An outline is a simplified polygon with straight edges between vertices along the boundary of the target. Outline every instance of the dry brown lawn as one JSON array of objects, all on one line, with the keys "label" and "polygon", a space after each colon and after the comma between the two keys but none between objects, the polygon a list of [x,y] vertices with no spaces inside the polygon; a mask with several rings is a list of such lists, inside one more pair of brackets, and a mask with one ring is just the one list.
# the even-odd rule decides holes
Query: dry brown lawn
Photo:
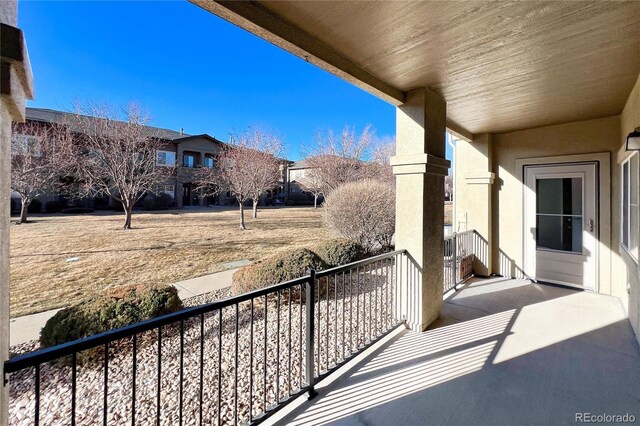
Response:
[{"label": "dry brown lawn", "polygon": [[[308,247],[332,237],[323,226],[320,208],[283,208],[261,209],[257,220],[247,218],[247,231],[239,231],[237,210],[178,211],[158,213],[134,212],[132,230],[122,230],[123,215],[111,213],[72,216],[62,215],[31,217],[32,223],[11,226],[11,317],[19,316],[70,305],[81,298],[125,285],[143,283],[171,283],[224,270],[223,263],[245,259],[256,260],[293,247]],[[71,257],[79,257],[78,261],[68,262]]]}]

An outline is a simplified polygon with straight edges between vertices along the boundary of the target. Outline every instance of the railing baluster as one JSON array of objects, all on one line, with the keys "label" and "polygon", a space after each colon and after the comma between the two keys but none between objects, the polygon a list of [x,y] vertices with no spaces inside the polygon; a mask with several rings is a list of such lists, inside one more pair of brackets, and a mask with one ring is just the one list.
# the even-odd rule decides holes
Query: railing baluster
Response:
[{"label": "railing baluster", "polygon": [[[317,288],[318,289],[317,293],[318,309],[316,314],[317,316],[317,352],[317,361],[318,371],[321,371],[322,368],[321,363],[321,331],[321,289],[322,285],[321,280],[319,278]],[[314,303],[315,305],[315,300]]]},{"label": "railing baluster", "polygon": [[234,368],[234,424],[237,425],[238,423],[238,384],[238,368],[239,350],[238,346],[239,340],[239,305],[237,302],[235,305],[235,345]]},{"label": "railing baluster", "polygon": [[137,365],[137,334],[134,334],[133,336],[132,371],[132,395],[131,418],[131,422],[132,426],[135,426],[136,401],[136,387]]},{"label": "railing baluster", "polygon": [[451,241],[452,241],[453,246],[452,255],[452,282],[454,290],[455,291],[457,291],[457,249],[458,245],[457,242],[457,238],[458,238],[456,233],[454,233]]},{"label": "railing baluster", "polygon": [[330,370],[329,347],[329,337],[330,331],[329,333],[330,323],[330,299],[329,280],[329,276],[325,276],[326,288],[326,306],[325,304],[326,321],[325,332],[326,330],[325,340],[326,344],[324,348],[325,353],[325,357],[326,371]]},{"label": "railing baluster", "polygon": [[222,385],[222,345],[223,323],[223,308],[220,308],[218,312],[218,357],[217,364],[218,368],[217,383],[217,408],[218,426],[221,426],[222,422],[221,412],[222,398],[221,391],[222,393],[221,383]]},{"label": "railing baluster", "polygon": [[383,298],[382,313],[383,311],[382,318],[382,322],[381,324],[382,328],[386,330],[388,326],[388,292],[389,270],[389,262],[385,261],[383,266],[384,270],[384,285]]},{"label": "railing baluster", "polygon": [[374,281],[373,279],[374,287],[374,303],[373,307],[374,311],[374,331],[372,339],[378,336],[379,332],[379,320],[380,308],[378,302],[379,279],[380,269],[380,261],[373,264],[375,269],[374,272]]},{"label": "railing baluster", "polygon": [[350,268],[349,273],[349,302],[350,306],[349,311],[350,318],[349,325],[349,334],[350,332],[349,341],[349,348],[350,356],[353,352],[353,286],[352,271]]},{"label": "railing baluster", "polygon": [[267,410],[267,349],[267,332],[268,326],[267,322],[268,314],[268,297],[269,296],[265,295],[264,300],[264,335],[263,368],[264,372],[263,381],[263,404],[264,412],[268,411]]},{"label": "railing baluster", "polygon": [[356,329],[356,352],[360,346],[359,338],[360,340],[360,269],[358,266],[356,269],[356,323],[355,321]]},{"label": "railing baluster", "polygon": [[72,409],[71,426],[75,426],[76,422],[76,405],[77,383],[77,352],[72,353],[72,400],[71,402],[72,406],[71,411]]},{"label": "railing baluster", "polygon": [[199,383],[199,424],[202,425],[203,423],[203,408],[204,400],[203,396],[204,392],[204,323],[205,321],[204,314],[200,314],[200,365],[199,376],[200,374]]},{"label": "railing baluster", "polygon": [[277,315],[276,326],[276,404],[280,403],[280,308],[281,302],[280,291],[277,292],[276,311]]},{"label": "railing baluster", "polygon": [[179,334],[180,332],[180,341],[179,374],[179,424],[182,425],[183,421],[183,400],[184,366],[184,320],[181,320],[180,323]]},{"label": "railing baluster", "polygon": [[345,322],[346,312],[345,308],[346,300],[346,290],[345,273],[343,270],[342,275],[342,360],[346,359],[345,358]]},{"label": "railing baluster", "polygon": [[305,364],[307,384],[309,395],[309,399],[313,398],[316,394],[315,390],[314,347],[314,328],[315,303],[314,299],[315,275],[316,275],[315,270],[312,269],[309,274],[309,278],[306,284],[306,357]]},{"label": "railing baluster", "polygon": [[368,315],[369,330],[367,343],[372,342],[372,333],[373,335],[372,328],[372,289],[371,291],[372,283],[372,266],[373,265],[369,264],[368,272],[369,274],[369,278],[367,282],[368,292],[369,297],[368,310],[369,310]]},{"label": "railing baluster", "polygon": [[409,287],[412,285],[411,272],[409,268],[409,255],[405,256],[406,264],[405,273],[407,278],[406,281],[406,286],[404,299],[400,302],[405,305],[404,315],[406,321],[411,321],[410,311],[409,306],[409,296],[411,288]]},{"label": "railing baluster", "polygon": [[338,363],[338,325],[338,321],[337,290],[337,274],[333,274],[334,280],[334,352],[334,364]]},{"label": "railing baluster", "polygon": [[253,421],[253,345],[254,323],[254,300],[252,297],[250,304],[250,326],[249,349],[249,422],[252,423]]},{"label": "railing baluster", "polygon": [[156,424],[160,426],[161,412],[161,397],[162,361],[162,326],[158,326],[158,330],[157,361],[157,376],[156,415]]},{"label": "railing baluster", "polygon": [[[303,326],[303,317],[302,300],[303,290],[303,286],[301,283],[300,288],[299,313],[299,337],[298,341],[299,345],[299,358],[298,362],[299,366],[299,389],[303,389],[303,360],[302,356],[303,352],[302,350],[303,344],[303,336],[302,332]],[[306,297],[309,297],[308,293]]]},{"label": "railing baluster", "polygon": [[103,424],[106,426],[107,424],[108,397],[108,363],[109,365],[108,358],[109,352],[108,348],[110,343],[106,343],[104,346],[104,373],[103,406]]},{"label": "railing baluster", "polygon": [[39,363],[35,367],[35,405],[34,420],[34,424],[37,426],[39,425],[40,411],[40,373],[41,367]]},{"label": "railing baluster", "polygon": [[288,355],[288,385],[287,396],[290,397],[292,388],[291,374],[292,370],[292,350],[291,352],[292,344],[292,309],[292,288],[289,288],[288,293]]}]

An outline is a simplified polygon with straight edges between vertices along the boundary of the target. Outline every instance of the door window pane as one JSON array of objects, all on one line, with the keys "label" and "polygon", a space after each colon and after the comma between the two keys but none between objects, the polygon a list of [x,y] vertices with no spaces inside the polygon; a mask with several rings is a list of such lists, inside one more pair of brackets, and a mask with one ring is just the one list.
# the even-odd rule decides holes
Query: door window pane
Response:
[{"label": "door window pane", "polygon": [[536,212],[536,236],[537,248],[582,253],[582,238],[583,228],[582,205],[583,196],[582,187],[582,178],[553,178],[551,179],[538,179],[536,183]]},{"label": "door window pane", "polygon": [[557,214],[582,215],[582,178],[554,178],[552,179],[537,179],[537,213],[548,214]]},{"label": "door window pane", "polygon": [[536,228],[537,232],[537,248],[582,253],[582,233],[583,229],[581,217],[561,216],[552,216],[538,215]]}]

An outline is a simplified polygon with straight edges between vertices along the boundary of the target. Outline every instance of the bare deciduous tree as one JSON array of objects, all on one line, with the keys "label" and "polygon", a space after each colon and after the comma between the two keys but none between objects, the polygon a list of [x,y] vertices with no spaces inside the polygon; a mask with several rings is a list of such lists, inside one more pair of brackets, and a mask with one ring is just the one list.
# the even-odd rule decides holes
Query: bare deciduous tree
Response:
[{"label": "bare deciduous tree", "polygon": [[395,185],[395,177],[393,174],[391,163],[391,159],[395,154],[395,139],[388,137],[377,140],[373,148],[371,156],[372,161],[368,163],[364,173],[365,177],[382,181],[390,184]]},{"label": "bare deciduous tree", "polygon": [[306,168],[308,169],[304,169],[304,176],[296,180],[301,186],[304,191],[311,193],[314,197],[314,208],[318,208],[317,207],[318,198],[322,195],[324,191],[324,187],[319,175],[316,170],[311,168]]},{"label": "bare deciduous tree", "polygon": [[239,204],[240,216],[240,229],[246,229],[244,217],[244,203],[251,199],[253,203],[253,218],[257,218],[257,206],[260,198],[264,193],[277,185],[280,178],[280,166],[281,162],[278,158],[281,148],[281,143],[279,138],[267,132],[256,130],[249,130],[241,134],[236,135],[231,144],[224,147],[217,158],[216,166],[212,169],[202,169],[199,174],[198,181],[199,189],[208,194],[213,194],[228,190],[236,199]]},{"label": "bare deciduous tree", "polygon": [[310,149],[306,149],[307,153],[306,161],[309,169],[313,169],[322,193],[327,195],[344,183],[356,181],[364,177],[365,161],[369,158],[371,150],[375,141],[374,134],[369,125],[364,128],[360,135],[356,135],[355,130],[347,126],[342,131],[340,135],[336,136],[333,131],[329,130],[326,135],[318,134],[316,140],[316,145]]},{"label": "bare deciduous tree", "polygon": [[452,175],[449,175],[445,176],[444,184],[445,188],[445,200],[449,201],[453,201],[453,190],[454,192],[453,183],[453,177]]},{"label": "bare deciduous tree", "polygon": [[11,190],[19,194],[21,201],[21,211],[18,223],[26,223],[29,205],[37,197],[47,192],[56,190],[61,176],[65,175],[68,162],[64,154],[64,147],[72,135],[65,126],[49,125],[30,121],[25,123],[17,123],[12,126],[11,157]]},{"label": "bare deciduous tree", "polygon": [[154,192],[157,185],[165,180],[172,171],[173,167],[156,167],[157,150],[162,149],[163,143],[149,126],[150,116],[138,105],[131,103],[119,110],[107,104],[86,104],[78,106],[69,126],[78,134],[77,140],[68,145],[68,154],[75,164],[73,171],[78,196],[105,195],[122,204],[125,214],[124,229],[130,229],[133,206],[147,194]]}]

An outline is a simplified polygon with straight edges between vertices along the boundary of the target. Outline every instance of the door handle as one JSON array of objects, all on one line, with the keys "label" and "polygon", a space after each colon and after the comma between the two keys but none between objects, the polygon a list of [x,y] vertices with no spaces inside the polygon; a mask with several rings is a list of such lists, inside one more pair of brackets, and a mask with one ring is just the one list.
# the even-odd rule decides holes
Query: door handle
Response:
[{"label": "door handle", "polygon": [[594,221],[595,220],[591,219],[589,221],[589,232],[593,233],[594,231]]}]

